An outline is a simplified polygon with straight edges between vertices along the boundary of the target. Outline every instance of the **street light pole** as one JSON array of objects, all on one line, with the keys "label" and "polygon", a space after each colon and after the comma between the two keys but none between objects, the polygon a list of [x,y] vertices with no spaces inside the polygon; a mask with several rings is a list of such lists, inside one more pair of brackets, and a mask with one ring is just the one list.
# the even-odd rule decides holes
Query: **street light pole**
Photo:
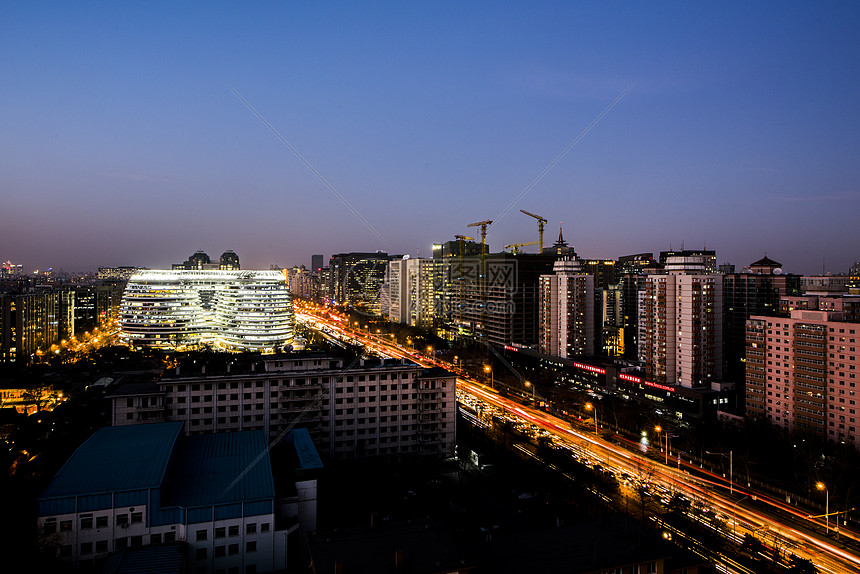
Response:
[{"label": "street light pole", "polygon": [[[668,430],[663,432],[665,439],[665,463],[668,467]],[[655,426],[655,430],[658,434],[663,430],[660,425]]]},{"label": "street light pole", "polygon": [[825,511],[826,527],[826,531],[829,536],[829,491],[826,485],[822,482],[818,482],[815,487],[820,490],[824,490],[826,495],[826,506]]}]

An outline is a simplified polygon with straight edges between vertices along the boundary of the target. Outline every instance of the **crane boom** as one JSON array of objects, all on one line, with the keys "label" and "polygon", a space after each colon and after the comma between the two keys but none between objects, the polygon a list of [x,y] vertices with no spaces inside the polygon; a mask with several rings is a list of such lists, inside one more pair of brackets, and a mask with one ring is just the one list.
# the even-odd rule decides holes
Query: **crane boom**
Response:
[{"label": "crane boom", "polygon": [[540,250],[543,251],[543,238],[544,226],[547,222],[547,220],[541,216],[537,215],[521,209],[520,211],[525,214],[538,220],[539,234],[539,240]]}]

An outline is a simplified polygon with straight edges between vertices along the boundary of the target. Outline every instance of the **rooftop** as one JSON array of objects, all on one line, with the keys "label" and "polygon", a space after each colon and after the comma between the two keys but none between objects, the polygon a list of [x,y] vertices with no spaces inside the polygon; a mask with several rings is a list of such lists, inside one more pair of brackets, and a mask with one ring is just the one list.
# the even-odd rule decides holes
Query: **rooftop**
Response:
[{"label": "rooftop", "polygon": [[161,483],[176,442],[182,431],[183,422],[101,428],[79,447],[44,491],[41,498],[49,498],[160,487]]},{"label": "rooftop", "polygon": [[[263,431],[245,431],[230,433],[219,433],[187,437],[180,442],[171,463],[167,478],[167,489],[164,505],[190,507],[270,498],[274,497],[274,485],[267,443]],[[146,427],[156,425],[140,425]]]}]

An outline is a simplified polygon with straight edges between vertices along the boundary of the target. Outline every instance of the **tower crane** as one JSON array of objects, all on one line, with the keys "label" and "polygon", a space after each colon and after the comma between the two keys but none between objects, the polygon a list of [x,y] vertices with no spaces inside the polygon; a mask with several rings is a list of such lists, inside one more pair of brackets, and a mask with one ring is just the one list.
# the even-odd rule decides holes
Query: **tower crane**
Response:
[{"label": "tower crane", "polygon": [[539,237],[539,241],[540,251],[542,251],[544,243],[543,240],[544,226],[547,222],[547,220],[540,216],[521,209],[520,211],[525,214],[538,220]]},{"label": "tower crane", "polygon": [[468,224],[467,227],[480,227],[481,229],[482,258],[483,260],[483,253],[484,247],[486,243],[486,228],[494,222],[491,220],[486,220],[484,221]]},{"label": "tower crane", "polygon": [[459,255],[461,260],[464,256],[465,247],[464,242],[468,240],[472,242],[475,238],[459,234],[454,236],[459,242]]},{"label": "tower crane", "polygon": [[505,249],[513,248],[513,254],[519,254],[519,248],[521,247],[534,245],[538,245],[540,242],[527,242],[525,243],[517,243],[513,244],[505,245]]},{"label": "tower crane", "polygon": [[486,228],[494,222],[491,220],[486,220],[469,224],[466,227],[481,227],[481,266],[480,270],[481,274],[481,294],[483,297],[485,293],[486,277],[485,261],[486,249]]}]

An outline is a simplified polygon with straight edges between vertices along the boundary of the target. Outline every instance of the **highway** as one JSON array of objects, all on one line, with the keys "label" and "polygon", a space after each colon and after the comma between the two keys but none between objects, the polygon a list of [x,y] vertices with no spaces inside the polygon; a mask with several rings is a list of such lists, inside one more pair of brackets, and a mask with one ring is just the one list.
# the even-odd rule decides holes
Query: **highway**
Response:
[{"label": "highway", "polygon": [[[670,459],[669,466],[636,452],[640,445],[614,437],[618,445],[588,430],[576,428],[569,423],[550,414],[499,395],[495,390],[467,376],[452,365],[413,350],[405,349],[378,336],[353,328],[344,319],[329,311],[305,306],[296,310],[297,320],[331,337],[362,346],[380,356],[407,359],[427,367],[440,366],[458,373],[458,401],[477,413],[477,417],[461,409],[463,413],[471,416],[475,424],[488,425],[495,415],[517,425],[522,425],[549,438],[557,447],[567,449],[578,461],[612,473],[624,489],[647,488],[653,497],[682,494],[691,502],[688,515],[740,546],[748,533],[763,543],[763,556],[770,558],[775,546],[784,565],[792,554],[812,561],[823,574],[838,574],[860,571],[860,555],[844,549],[837,541],[805,526],[807,516],[795,508],[766,496],[734,487],[730,494],[728,481],[692,465]],[[728,556],[718,555],[718,571],[747,574],[756,574]],[[842,528],[839,534],[856,542],[858,533]],[[684,532],[666,532],[666,536],[686,537]]]}]

